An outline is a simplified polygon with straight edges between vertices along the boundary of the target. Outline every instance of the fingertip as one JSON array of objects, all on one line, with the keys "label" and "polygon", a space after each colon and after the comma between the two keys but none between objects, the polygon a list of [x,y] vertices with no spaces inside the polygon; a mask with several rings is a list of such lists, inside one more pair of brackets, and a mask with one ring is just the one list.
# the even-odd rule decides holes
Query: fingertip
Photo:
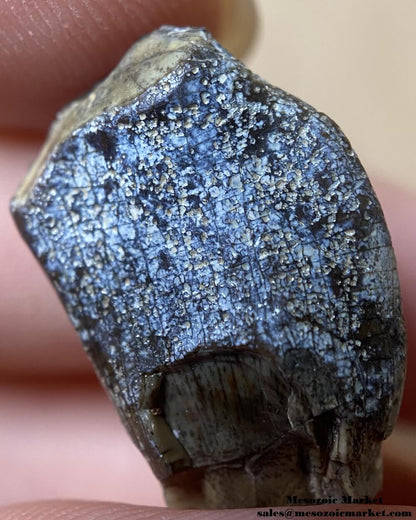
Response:
[{"label": "fingertip", "polygon": [[416,431],[416,427],[409,424],[399,422],[391,437],[385,441],[383,448],[384,481],[381,496],[385,504],[397,504],[416,505],[416,501],[414,495],[414,490],[416,486],[416,445],[415,441]]},{"label": "fingertip", "polygon": [[190,510],[176,510],[158,507],[145,507],[119,503],[77,501],[45,501],[11,505],[0,508],[0,520],[38,520],[42,518],[65,520],[77,520],[85,517],[91,520],[161,520],[174,520],[178,519],[183,520],[248,520],[253,518],[253,510],[234,510],[212,511]]},{"label": "fingertip", "polygon": [[0,379],[36,377],[42,378],[73,374],[87,376],[93,371],[81,346],[80,341],[63,308],[56,293],[36,260],[20,236],[9,211],[9,203],[30,164],[36,156],[40,143],[38,138],[18,136],[8,138],[0,135],[0,187],[0,235],[2,240],[0,250],[0,264],[1,268],[0,289],[0,374]]},{"label": "fingertip", "polygon": [[0,85],[0,126],[11,128],[45,129],[62,106],[92,87],[98,81],[107,75],[130,46],[140,37],[163,24],[205,26],[232,52],[243,53],[252,37],[255,17],[252,0],[211,0],[207,2],[198,2],[194,0],[106,0],[83,0],[77,3],[65,2],[55,3],[45,0],[34,3],[12,0],[7,3],[0,21],[0,34],[2,38],[2,47],[0,51],[0,76],[4,79]]},{"label": "fingertip", "polygon": [[416,371],[416,324],[415,320],[416,312],[416,273],[414,267],[414,260],[416,256],[416,229],[413,223],[415,219],[416,194],[405,190],[385,181],[377,180],[374,184],[379,199],[381,203],[388,227],[391,235],[396,257],[401,288],[402,302],[407,332],[407,372],[400,415],[401,418],[416,423],[416,409],[414,405],[414,400],[416,393],[416,379],[414,375]]}]

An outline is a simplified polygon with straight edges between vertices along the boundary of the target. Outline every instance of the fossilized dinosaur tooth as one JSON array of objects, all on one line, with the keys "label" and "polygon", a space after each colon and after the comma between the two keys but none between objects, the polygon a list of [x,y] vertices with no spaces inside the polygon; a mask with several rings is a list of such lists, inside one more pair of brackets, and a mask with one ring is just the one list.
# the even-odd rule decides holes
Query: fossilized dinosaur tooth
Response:
[{"label": "fossilized dinosaur tooth", "polygon": [[208,33],[201,29],[164,27],[139,41],[104,82],[60,113],[43,151],[11,204],[19,229],[51,279],[127,429],[164,486],[167,503],[174,506],[211,507],[265,506],[285,503],[288,494],[305,497],[374,495],[381,483],[380,443],[391,431],[397,415],[404,377],[405,339],[395,259],[381,209],[362,166],[339,128],[328,118],[300,100],[261,80],[225,51]]}]

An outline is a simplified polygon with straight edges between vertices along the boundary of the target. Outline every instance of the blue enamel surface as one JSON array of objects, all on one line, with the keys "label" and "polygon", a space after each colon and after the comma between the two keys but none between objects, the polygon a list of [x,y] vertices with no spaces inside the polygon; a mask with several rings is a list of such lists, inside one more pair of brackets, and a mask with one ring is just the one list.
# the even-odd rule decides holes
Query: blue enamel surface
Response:
[{"label": "blue enamel surface", "polygon": [[[295,389],[308,388],[312,415],[342,405],[362,416],[371,415],[400,383],[397,375],[403,362],[403,328],[396,268],[390,240],[381,211],[364,170],[341,131],[331,120],[297,99],[266,84],[233,59],[218,50],[186,62],[183,82],[163,95],[154,88],[159,104],[149,105],[150,93],[126,106],[112,108],[75,131],[53,151],[25,206],[18,209],[18,217],[33,251],[45,267],[85,345],[117,402],[127,406],[139,400],[141,374],[155,372],[199,350],[245,347],[270,352]],[[298,360],[306,359],[307,371]]]}]

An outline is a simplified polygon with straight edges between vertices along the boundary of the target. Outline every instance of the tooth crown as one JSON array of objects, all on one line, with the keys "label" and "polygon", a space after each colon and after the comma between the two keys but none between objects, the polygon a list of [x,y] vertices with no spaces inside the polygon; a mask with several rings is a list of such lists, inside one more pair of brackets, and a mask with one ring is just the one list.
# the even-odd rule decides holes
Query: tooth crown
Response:
[{"label": "tooth crown", "polygon": [[200,507],[230,507],[283,504],[289,491],[303,491],[303,496],[375,494],[380,482],[379,445],[392,429],[400,402],[404,375],[405,339],[395,258],[381,209],[361,164],[340,129],[330,119],[303,102],[253,75],[202,30],[165,27],[138,42],[104,83],[60,113],[44,149],[12,203],[12,210],[21,232],[47,272],[130,433],[165,486],[167,498],[172,505]]}]

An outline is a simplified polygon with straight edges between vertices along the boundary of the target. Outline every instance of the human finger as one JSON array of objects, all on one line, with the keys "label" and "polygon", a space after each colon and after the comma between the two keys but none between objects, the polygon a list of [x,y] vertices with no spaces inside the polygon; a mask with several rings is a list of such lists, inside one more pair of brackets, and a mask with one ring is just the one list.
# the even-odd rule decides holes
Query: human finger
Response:
[{"label": "human finger", "polygon": [[393,186],[387,182],[379,181],[374,184],[381,203],[390,232],[397,260],[398,269],[401,288],[402,300],[407,332],[407,374],[400,413],[400,417],[408,421],[416,422],[416,409],[415,405],[416,385],[416,275],[414,267],[414,260],[416,256],[416,229],[414,225],[416,203],[414,194]]},{"label": "human finger", "polygon": [[46,129],[58,109],[90,88],[111,70],[130,46],[141,36],[163,24],[205,26],[226,46],[236,53],[243,52],[252,38],[255,24],[255,16],[252,0],[211,0],[207,2],[192,0],[92,0],[53,2],[46,0],[30,1],[6,0],[0,19],[0,78],[0,127],[15,128]]},{"label": "human finger", "polygon": [[60,501],[45,501],[13,505],[0,508],[0,520],[37,520],[42,517],[51,520],[78,520],[84,518],[91,520],[179,520],[191,520],[195,519],[202,520],[248,520],[253,518],[253,510],[243,510],[239,509],[222,511],[184,510],[177,510],[129,505],[120,503],[102,502]]},{"label": "human finger", "polygon": [[2,138],[0,142],[0,233],[1,240],[0,253],[0,377],[48,377],[69,374],[77,376],[93,373],[75,331],[70,323],[56,294],[34,257],[20,236],[10,214],[9,202],[19,183],[23,178],[41,143],[39,139],[8,139]]},{"label": "human finger", "polygon": [[161,487],[142,454],[130,439],[119,418],[115,409],[98,382],[63,378],[43,381],[13,382],[0,385],[0,407],[2,414],[2,424],[0,430],[0,458],[2,471],[0,471],[0,505],[44,499],[72,498],[101,500],[158,506],[164,505]]},{"label": "human finger", "polygon": [[416,425],[409,423],[399,421],[392,435],[384,442],[383,449],[383,485],[381,493],[384,504],[397,504],[416,505],[416,498],[414,492],[416,485]]}]

